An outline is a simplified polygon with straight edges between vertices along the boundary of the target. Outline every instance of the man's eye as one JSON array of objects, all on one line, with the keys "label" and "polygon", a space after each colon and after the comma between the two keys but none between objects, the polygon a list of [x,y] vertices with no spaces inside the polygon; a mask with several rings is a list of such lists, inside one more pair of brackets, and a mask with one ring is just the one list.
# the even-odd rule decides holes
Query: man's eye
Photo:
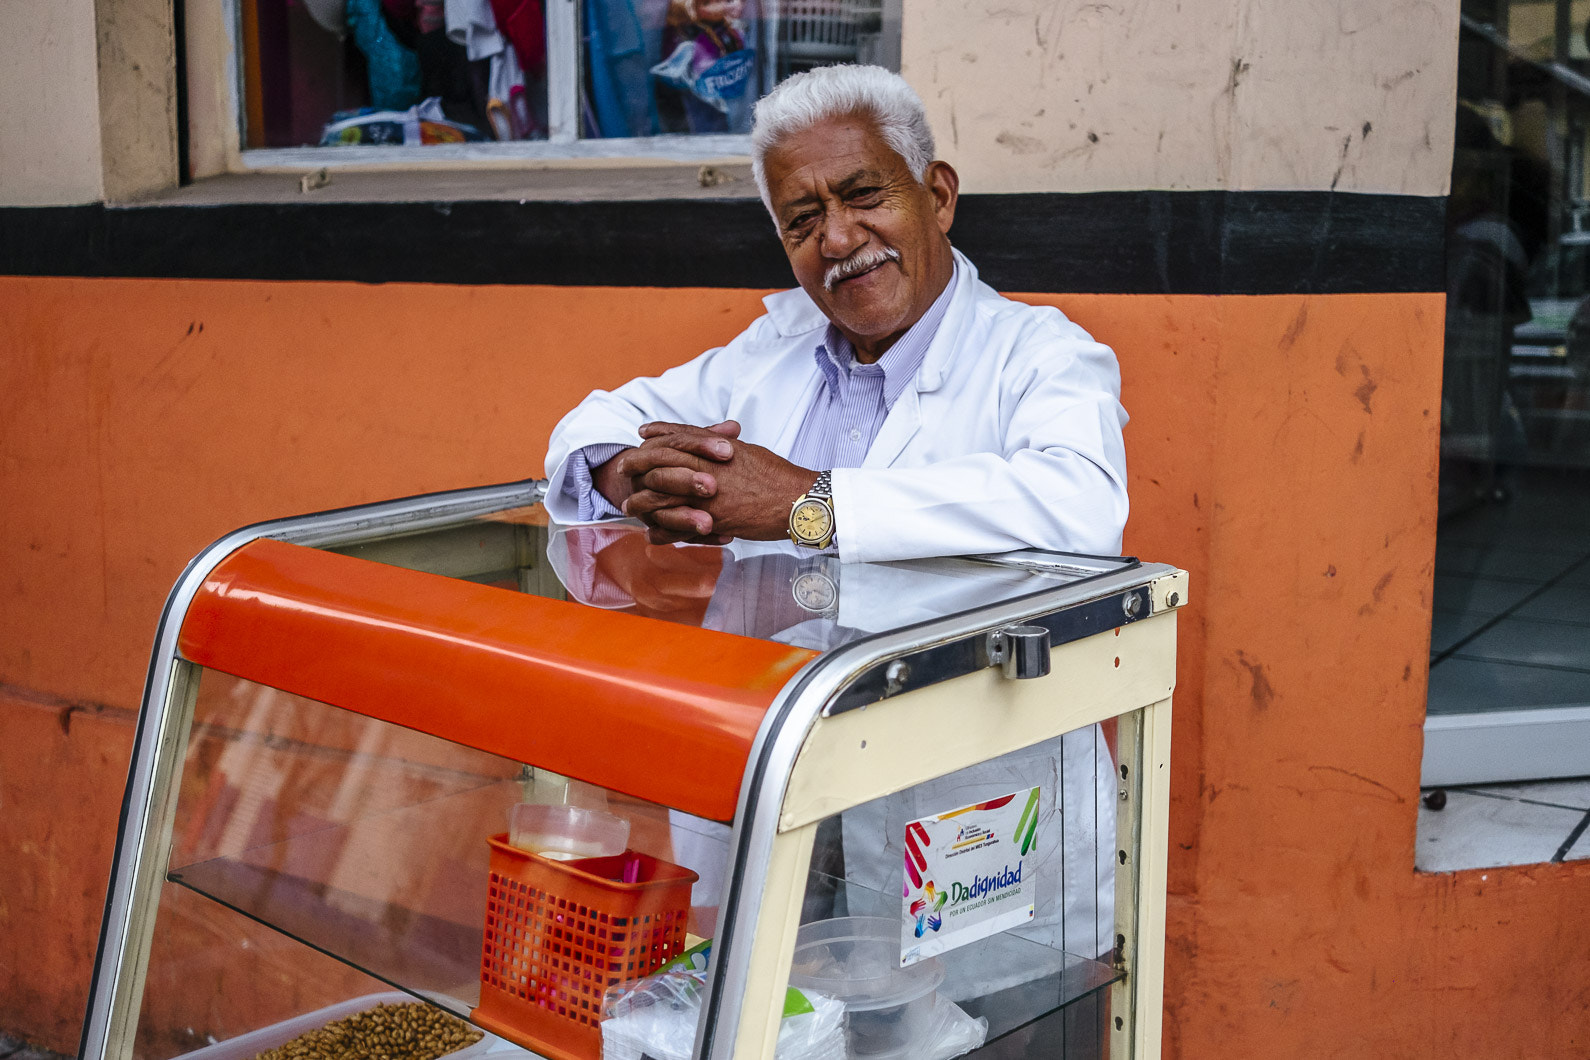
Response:
[{"label": "man's eye", "polygon": [[786,223],[786,231],[795,233],[807,228],[815,221],[816,215],[814,212],[806,212],[797,215]]},{"label": "man's eye", "polygon": [[876,205],[881,198],[883,189],[876,187],[865,187],[856,189],[847,196],[847,200],[850,204],[861,207]]}]

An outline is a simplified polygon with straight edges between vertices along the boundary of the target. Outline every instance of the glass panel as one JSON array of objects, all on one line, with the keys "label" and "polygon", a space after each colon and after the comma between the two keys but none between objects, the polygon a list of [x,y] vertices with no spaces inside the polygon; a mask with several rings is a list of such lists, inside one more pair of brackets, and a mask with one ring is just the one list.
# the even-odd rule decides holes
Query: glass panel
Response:
[{"label": "glass panel", "polygon": [[[265,1028],[286,1026],[308,1014],[333,1010],[355,999],[367,999],[359,1010],[383,1002],[411,1002],[415,999],[293,939],[171,882],[160,892],[160,906],[133,1053],[134,1060],[163,1060],[207,1050],[211,1060],[249,1060],[266,1048],[302,1033],[294,1030],[250,1049],[244,1036]],[[217,1042],[242,1045],[217,1057]],[[333,1017],[311,1021],[321,1026]]]},{"label": "glass panel", "polygon": [[244,60],[245,144],[249,147],[415,145],[490,140],[544,139],[547,135],[546,30],[541,0],[322,0],[240,0]]},{"label": "glass panel", "polygon": [[[1590,0],[1465,0],[1459,54],[1455,149],[1448,209],[1446,350],[1442,391],[1440,491],[1428,708],[1435,737],[1427,741],[1426,781],[1445,784],[1518,781],[1590,771],[1590,756],[1559,755],[1549,768],[1529,740],[1515,739],[1543,708],[1566,709],[1590,732],[1590,622],[1583,607],[1590,562],[1590,173],[1586,165],[1590,118]],[[1443,870],[1496,864],[1513,849],[1497,842],[1440,841],[1462,814],[1421,814],[1420,868]],[[1459,714],[1475,735],[1496,725],[1497,737],[1465,743],[1445,737]],[[1590,741],[1560,738],[1559,747],[1590,747]],[[1453,864],[1442,850],[1474,850]]]},{"label": "glass panel", "polygon": [[[208,969],[200,1007],[184,999],[146,1003],[140,1033],[151,1057],[164,1058],[209,1038],[219,1039],[349,998],[395,987],[467,1019],[483,999],[482,962],[488,912],[498,900],[492,875],[512,876],[529,855],[512,854],[505,869],[488,837],[508,842],[512,808],[532,799],[562,816],[569,805],[625,832],[612,841],[618,872],[641,884],[668,870],[684,880],[669,900],[677,902],[677,949],[712,931],[724,879],[728,828],[529,768],[508,760],[211,671],[204,671],[184,765],[168,880],[159,915],[157,956],[150,980],[178,987],[194,969]],[[339,970],[298,982],[301,947],[282,949],[277,932],[340,959],[360,974]],[[244,984],[260,972],[253,962],[264,952],[290,954],[255,998]],[[558,826],[513,830],[537,850],[559,848]],[[248,920],[275,929],[262,935]],[[215,902],[244,916],[216,912]],[[219,975],[226,989],[208,986]]]},{"label": "glass panel", "polygon": [[546,3],[538,0],[235,0],[238,5],[244,76],[244,142],[248,148],[429,144],[547,139],[550,69],[579,70],[579,136],[593,138],[748,133],[753,103],[790,73],[832,63],[873,63],[899,68],[899,0],[583,0],[569,14],[570,51],[576,34],[581,55],[550,56]]},{"label": "glass panel", "polygon": [[[1113,720],[959,771],[846,812],[820,823],[790,983],[799,987],[832,979],[844,983],[850,960],[876,978],[897,975],[908,985],[911,973],[899,971],[903,954],[909,960],[916,946],[965,942],[910,966],[940,964],[938,1034],[947,1035],[964,1019],[986,1019],[985,1042],[975,1056],[1096,1058],[1107,1054],[1107,987],[1123,976],[1115,967],[1116,724]],[[897,1022],[876,1033],[908,1035],[915,1015],[890,1008],[881,1011]],[[1023,856],[1025,806],[1034,789],[1035,829]],[[878,938],[843,949],[820,940],[843,929],[845,937]],[[904,1042],[905,1055],[928,1055],[929,1042]],[[975,921],[991,926],[1018,921],[979,938]],[[887,957],[865,966],[868,945]],[[852,1040],[852,1050],[877,1046]]]},{"label": "glass panel", "polygon": [[787,542],[736,541],[728,546],[657,546],[649,544],[640,525],[624,521],[577,527],[547,526],[543,508],[537,506],[435,529],[339,546],[333,551],[374,561],[673,622],[826,650],[865,636],[1052,589],[1127,567],[1132,560],[1022,551],[981,558],[950,558],[879,564],[843,564],[832,554],[801,549]]},{"label": "glass panel", "polygon": [[727,546],[654,546],[636,526],[608,525],[555,529],[549,541],[548,556],[571,601],[816,649],[829,649],[865,636],[1044,591],[1125,566],[1124,561],[1018,552],[994,561],[958,558],[875,564],[844,564],[833,554],[814,553],[787,542],[736,541]]},{"label": "glass panel", "polygon": [[898,18],[886,28],[883,0],[583,0],[585,137],[641,137],[662,134],[748,133],[754,101],[792,72],[838,63],[876,63],[898,68]]}]

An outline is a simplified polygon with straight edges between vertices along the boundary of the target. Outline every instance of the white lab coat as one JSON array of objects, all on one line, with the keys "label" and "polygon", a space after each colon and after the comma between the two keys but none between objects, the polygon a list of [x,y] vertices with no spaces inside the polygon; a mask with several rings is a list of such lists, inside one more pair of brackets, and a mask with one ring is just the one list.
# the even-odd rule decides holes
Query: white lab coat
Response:
[{"label": "white lab coat", "polygon": [[[975,268],[960,252],[951,303],[913,383],[897,399],[861,467],[832,471],[838,553],[847,563],[995,552],[1025,547],[1117,555],[1128,509],[1118,367],[1113,353],[1052,307],[1033,307],[1006,299],[978,280]],[[766,297],[767,313],[731,341],[657,377],[636,379],[610,392],[594,391],[554,429],[547,458],[549,514],[558,522],[578,522],[578,512],[562,492],[570,454],[594,444],[638,444],[638,426],[653,419],[707,425],[731,418],[741,423],[741,438],[787,455],[822,382],[812,352],[823,340],[828,320],[799,287]]]},{"label": "white lab coat", "polygon": [[[996,552],[1031,547],[1105,555],[1118,555],[1128,508],[1118,369],[1114,354],[1055,309],[1011,302],[980,281],[972,264],[957,251],[955,287],[949,307],[914,381],[898,398],[860,468],[832,471],[838,551],[848,563]],[[948,997],[967,996],[968,983],[1019,982],[1059,970],[1060,948],[1088,958],[1108,951],[1113,937],[1114,767],[1098,726],[1092,726],[853,809],[843,815],[848,878],[885,896],[902,893],[904,826],[912,820],[1036,784],[1040,786],[1041,865],[1037,916],[1018,934],[1052,948],[1047,957],[1006,938],[944,985]],[[812,351],[823,341],[828,320],[799,288],[766,297],[767,313],[727,344],[660,375],[591,394],[555,427],[547,455],[549,513],[557,523],[578,523],[578,510],[563,491],[570,454],[596,444],[638,444],[638,426],[652,419],[706,425],[733,418],[742,424],[741,438],[787,455],[822,381]],[[862,595],[841,590],[841,609]]]}]

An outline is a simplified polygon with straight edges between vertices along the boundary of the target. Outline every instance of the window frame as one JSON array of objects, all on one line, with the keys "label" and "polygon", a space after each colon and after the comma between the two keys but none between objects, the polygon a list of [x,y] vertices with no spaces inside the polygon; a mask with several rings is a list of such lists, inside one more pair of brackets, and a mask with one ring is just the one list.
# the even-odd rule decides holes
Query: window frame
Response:
[{"label": "window frame", "polygon": [[[204,116],[188,115],[192,180],[229,173],[284,171],[297,172],[344,168],[406,170],[421,168],[490,168],[517,163],[561,165],[632,160],[641,164],[749,163],[751,138],[745,133],[665,133],[650,137],[581,138],[579,86],[584,76],[580,23],[583,0],[550,0],[546,3],[548,138],[543,140],[424,145],[338,147],[306,146],[251,148],[246,146],[247,107],[242,39],[243,0],[188,0],[179,30],[189,58],[187,76],[190,99],[209,91],[213,104]],[[882,62],[896,71],[900,65],[904,0],[882,0]],[[776,37],[781,19],[780,0],[764,0],[770,10],[762,16],[764,32]],[[760,91],[764,94],[773,88],[775,73],[771,62],[762,71]]]}]

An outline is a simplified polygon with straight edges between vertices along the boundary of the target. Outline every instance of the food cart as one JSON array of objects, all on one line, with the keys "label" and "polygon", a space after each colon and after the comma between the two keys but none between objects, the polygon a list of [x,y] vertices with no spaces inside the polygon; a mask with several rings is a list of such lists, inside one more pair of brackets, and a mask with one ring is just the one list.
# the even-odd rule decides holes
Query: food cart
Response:
[{"label": "food cart", "polygon": [[[1022,1056],[1085,1007],[1098,1040],[1066,1055],[1159,1056],[1171,693],[1175,682],[1175,611],[1187,601],[1186,573],[1162,564],[1034,551],[859,565],[778,543],[655,547],[633,526],[549,527],[540,481],[405,499],[262,524],[226,536],[194,560],[172,591],[158,630],[128,782],[81,1053],[85,1060],[251,1057],[367,996],[413,997],[493,1032],[481,1045],[569,1060],[602,1056],[603,1011],[660,964],[695,975],[681,1002],[640,1013],[674,1022],[635,1024],[657,1056],[685,1041],[694,1058],[770,1058],[800,998],[845,999],[839,1056],[937,1056],[929,1039],[866,1040],[949,1019],[981,1056]],[[616,847],[562,855],[512,833],[526,807],[564,807],[624,826]],[[888,957],[865,973],[844,962],[866,944]]]}]

